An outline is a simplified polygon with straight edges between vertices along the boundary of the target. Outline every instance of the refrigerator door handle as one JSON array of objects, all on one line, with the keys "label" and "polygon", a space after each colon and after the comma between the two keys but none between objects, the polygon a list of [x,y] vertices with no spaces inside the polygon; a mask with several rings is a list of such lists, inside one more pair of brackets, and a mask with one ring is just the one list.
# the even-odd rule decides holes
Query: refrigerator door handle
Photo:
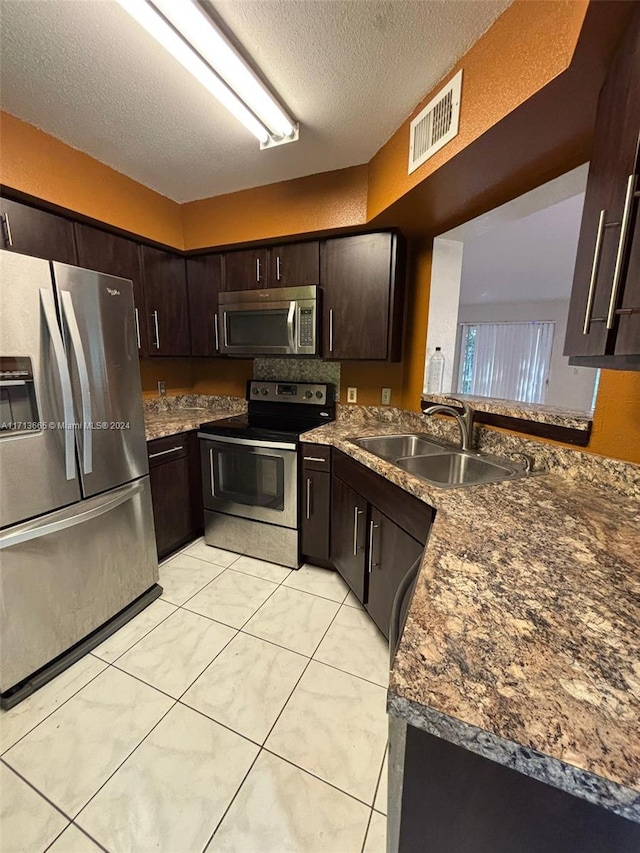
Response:
[{"label": "refrigerator door handle", "polygon": [[92,434],[91,389],[84,350],[70,292],[61,290],[61,299],[65,318],[69,332],[73,352],[77,366],[80,385],[82,410],[83,456],[83,473],[88,474],[92,473]]},{"label": "refrigerator door handle", "polygon": [[119,489],[116,494],[107,495],[97,504],[88,509],[82,510],[72,515],[65,515],[61,518],[44,524],[38,521],[33,521],[9,530],[0,534],[0,551],[25,542],[58,532],[82,524],[109,512],[134,497],[141,492],[144,486],[144,480],[138,480]]},{"label": "refrigerator door handle", "polygon": [[72,390],[70,377],[60,330],[58,325],[52,291],[45,288],[40,288],[40,301],[51,341],[58,371],[62,394],[64,425],[65,466],[67,480],[76,480],[76,469],[74,447],[74,434],[72,425],[74,418]]}]

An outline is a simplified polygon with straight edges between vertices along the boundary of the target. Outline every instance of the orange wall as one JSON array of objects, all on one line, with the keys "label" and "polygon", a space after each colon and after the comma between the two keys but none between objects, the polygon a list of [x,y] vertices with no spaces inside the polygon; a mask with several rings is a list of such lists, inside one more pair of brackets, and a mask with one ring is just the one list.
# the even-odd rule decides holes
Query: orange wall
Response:
[{"label": "orange wall", "polygon": [[183,248],[183,238],[180,205],[32,126],[6,113],[0,112],[0,182],[7,186],[159,242],[178,248]]},{"label": "orange wall", "polygon": [[184,204],[182,210],[186,249],[192,249],[266,239],[282,236],[290,236],[364,224],[366,220],[367,190],[367,166],[363,165],[254,188]]},{"label": "orange wall", "polygon": [[[370,162],[367,218],[371,219],[439,168],[567,68],[571,60],[588,6],[588,0],[516,0],[424,99]],[[463,72],[460,124],[458,135],[411,175],[407,174],[410,122],[435,94],[462,66]]]},{"label": "orange wall", "polygon": [[[2,136],[0,179],[8,186],[168,245],[186,249],[312,233],[318,231],[360,226],[399,199],[410,202],[409,192],[494,124],[568,68],[588,5],[587,0],[516,0],[464,57],[463,104],[459,137],[414,173],[407,176],[408,121],[403,124],[369,164],[179,205],[12,116],[0,113]],[[415,250],[413,271],[410,276],[404,357],[401,365],[351,362],[343,364],[342,385],[359,387],[358,403],[378,404],[381,386],[392,387],[392,404],[418,410],[421,392],[426,341],[431,264],[431,235],[424,235],[422,244]],[[594,452],[640,462],[640,375],[605,371],[602,376],[590,448]],[[251,362],[178,359],[148,359],[141,362],[144,395],[156,394],[158,379],[165,379],[169,391],[195,390],[204,393],[226,393],[242,397]]]}]

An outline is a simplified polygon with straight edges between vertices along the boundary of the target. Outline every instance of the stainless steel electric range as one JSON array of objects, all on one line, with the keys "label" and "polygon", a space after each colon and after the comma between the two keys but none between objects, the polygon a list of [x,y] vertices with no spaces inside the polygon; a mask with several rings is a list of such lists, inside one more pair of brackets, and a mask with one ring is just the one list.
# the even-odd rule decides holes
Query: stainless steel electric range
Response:
[{"label": "stainless steel electric range", "polygon": [[299,483],[298,454],[299,435],[335,419],[334,386],[326,383],[281,382],[252,380],[247,385],[248,414],[201,424],[200,433],[205,528],[205,540],[207,544],[295,568],[300,567],[299,526]]}]

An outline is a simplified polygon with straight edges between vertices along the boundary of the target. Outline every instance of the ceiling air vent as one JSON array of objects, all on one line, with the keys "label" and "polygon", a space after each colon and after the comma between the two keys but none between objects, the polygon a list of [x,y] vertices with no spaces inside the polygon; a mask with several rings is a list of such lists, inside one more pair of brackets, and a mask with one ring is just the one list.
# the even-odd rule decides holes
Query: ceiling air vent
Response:
[{"label": "ceiling air vent", "polygon": [[461,94],[462,70],[460,70],[449,82],[425,107],[410,124],[410,143],[408,173],[410,174],[458,134]]}]

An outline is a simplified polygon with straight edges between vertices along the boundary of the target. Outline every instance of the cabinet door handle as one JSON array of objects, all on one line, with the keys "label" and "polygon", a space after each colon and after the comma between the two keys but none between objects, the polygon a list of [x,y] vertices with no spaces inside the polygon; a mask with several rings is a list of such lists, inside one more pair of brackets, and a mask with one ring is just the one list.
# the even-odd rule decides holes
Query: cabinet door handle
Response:
[{"label": "cabinet door handle", "polygon": [[370,521],[369,538],[369,548],[368,567],[368,571],[370,575],[374,567],[378,567],[380,563],[373,563],[373,549],[374,531],[380,527],[372,521]]},{"label": "cabinet door handle", "polygon": [[590,330],[597,277],[605,223],[606,208],[600,211],[592,265],[588,293],[583,328],[583,335],[588,335]]},{"label": "cabinet door handle", "polygon": [[260,280],[260,259],[256,257],[256,281],[259,282]]},{"label": "cabinet door handle", "polygon": [[308,456],[304,456],[302,460],[307,461],[320,462],[325,463],[327,460],[323,458],[319,457]]},{"label": "cabinet door handle", "polygon": [[158,311],[154,310],[152,313],[154,318],[155,336],[156,336],[155,340],[155,344],[156,350],[160,348],[159,328],[158,315]]},{"label": "cabinet door handle", "polygon": [[329,352],[332,353],[333,351],[334,338],[333,331],[333,316],[334,312],[332,308],[329,311]]},{"label": "cabinet door handle", "polygon": [[214,316],[214,328],[215,344],[215,348],[216,352],[220,352],[219,341],[218,315],[217,312]]},{"label": "cabinet door handle", "polygon": [[8,247],[13,247],[13,243],[11,230],[9,218],[9,214],[5,212],[2,215],[2,220],[4,227],[6,238],[6,243]]},{"label": "cabinet door handle", "polygon": [[606,329],[611,330],[614,324],[616,303],[620,284],[631,214],[636,178],[636,174],[631,174],[628,178],[621,227],[616,256],[612,286],[606,324]]},{"label": "cabinet door handle", "polygon": [[139,312],[137,307],[134,307],[134,315],[135,321],[136,337],[138,350],[141,350],[141,342],[139,320]]},{"label": "cabinet door handle", "polygon": [[280,281],[281,277],[281,263],[279,255],[277,256],[276,257],[276,277],[277,281]]},{"label": "cabinet door handle", "polygon": [[358,517],[363,513],[358,506],[354,506],[354,516],[353,539],[353,557],[357,556],[358,552]]},{"label": "cabinet door handle", "polygon": [[149,459],[155,458],[176,452],[177,452],[183,449],[183,446],[177,446],[166,450],[153,453],[149,455]]},{"label": "cabinet door handle", "polygon": [[312,480],[308,477],[306,480],[306,519],[309,521],[311,513],[311,502],[312,484]]}]

